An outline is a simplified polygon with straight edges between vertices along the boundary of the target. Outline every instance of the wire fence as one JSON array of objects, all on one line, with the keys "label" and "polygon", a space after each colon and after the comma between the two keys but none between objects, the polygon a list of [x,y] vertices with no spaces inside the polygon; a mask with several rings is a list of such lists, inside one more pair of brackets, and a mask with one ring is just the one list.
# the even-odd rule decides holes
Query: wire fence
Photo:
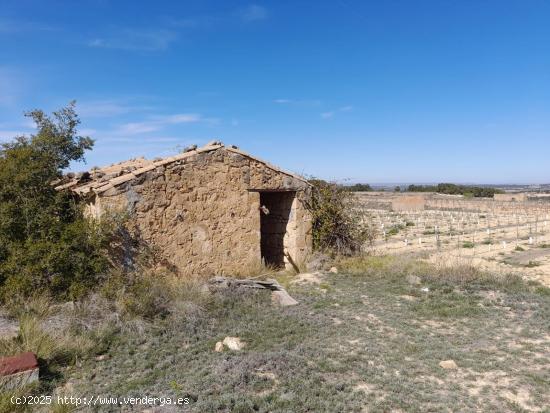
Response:
[{"label": "wire fence", "polygon": [[502,208],[494,208],[489,211],[474,211],[457,208],[451,210],[441,209],[431,209],[419,211],[403,211],[397,212],[377,209],[363,208],[366,218],[376,227],[377,235],[373,247],[389,252],[399,252],[425,250],[444,250],[457,257],[489,256],[501,252],[528,247],[550,247],[550,206],[544,208],[537,204],[536,208],[518,206]]}]

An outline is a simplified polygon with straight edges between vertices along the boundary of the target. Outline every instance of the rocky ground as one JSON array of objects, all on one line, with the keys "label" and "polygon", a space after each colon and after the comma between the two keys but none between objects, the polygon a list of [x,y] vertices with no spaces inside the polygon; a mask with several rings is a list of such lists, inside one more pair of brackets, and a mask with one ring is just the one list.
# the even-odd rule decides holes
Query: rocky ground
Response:
[{"label": "rocky ground", "polygon": [[[550,404],[550,291],[536,283],[527,283],[513,277],[497,280],[455,270],[430,275],[432,268],[420,263],[402,262],[396,258],[375,258],[340,263],[338,273],[316,273],[278,279],[300,304],[283,308],[272,305],[269,292],[240,289],[216,292],[180,320],[174,319],[138,323],[122,334],[101,354],[81,360],[66,370],[56,383],[58,394],[118,396],[163,396],[188,398],[186,410],[196,412],[325,412],[547,411]],[[103,406],[87,407],[82,411],[137,411],[138,407]],[[238,337],[240,351],[216,344],[226,337]],[[163,406],[145,411],[181,411],[182,407]]]}]

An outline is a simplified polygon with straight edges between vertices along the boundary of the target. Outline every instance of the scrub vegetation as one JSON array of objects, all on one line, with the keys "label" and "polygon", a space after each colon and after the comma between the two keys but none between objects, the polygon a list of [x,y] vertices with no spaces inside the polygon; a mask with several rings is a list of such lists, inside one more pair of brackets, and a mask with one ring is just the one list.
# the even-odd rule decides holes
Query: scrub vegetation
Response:
[{"label": "scrub vegetation", "polygon": [[[290,294],[301,302],[298,306],[283,308],[272,305],[268,292],[241,289],[209,290],[202,281],[179,280],[164,276],[142,275],[145,287],[133,289],[130,295],[108,300],[97,294],[73,307],[57,307],[41,302],[18,313],[44,345],[25,338],[25,332],[16,340],[21,349],[37,350],[52,372],[35,391],[116,396],[152,394],[167,397],[188,397],[188,411],[291,412],[375,411],[443,411],[450,406],[461,411],[537,411],[549,405],[548,387],[550,290],[535,282],[527,282],[516,276],[495,276],[468,266],[439,266],[408,258],[361,255],[338,260],[339,274],[318,273],[319,283],[284,280]],[[238,336],[247,344],[243,350],[214,352],[215,343],[227,336]],[[56,318],[66,333],[63,341],[54,340],[46,326]],[[438,366],[442,360],[453,360],[458,368],[449,370]],[[114,407],[102,406],[98,411],[117,411]]]}]

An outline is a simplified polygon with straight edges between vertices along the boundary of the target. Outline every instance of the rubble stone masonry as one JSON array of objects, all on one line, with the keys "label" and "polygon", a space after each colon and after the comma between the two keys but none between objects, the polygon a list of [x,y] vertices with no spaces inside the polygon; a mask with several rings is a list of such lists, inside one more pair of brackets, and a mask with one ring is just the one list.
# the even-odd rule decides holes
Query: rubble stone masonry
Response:
[{"label": "rubble stone masonry", "polygon": [[[215,145],[206,150],[193,150],[167,162],[159,161],[131,173],[130,179],[124,174],[98,186],[87,183],[87,211],[90,216],[98,218],[107,211],[126,211],[141,237],[160,251],[164,257],[183,274],[211,275],[216,274],[230,274],[245,267],[261,263],[262,258],[290,266],[290,261],[303,262],[311,252],[311,218],[303,202],[310,196],[310,185],[300,177],[279,170],[234,148],[227,148],[222,145]],[[270,230],[268,220],[262,218],[261,197],[272,205],[263,206],[278,223]],[[72,190],[79,191],[77,186]]]}]

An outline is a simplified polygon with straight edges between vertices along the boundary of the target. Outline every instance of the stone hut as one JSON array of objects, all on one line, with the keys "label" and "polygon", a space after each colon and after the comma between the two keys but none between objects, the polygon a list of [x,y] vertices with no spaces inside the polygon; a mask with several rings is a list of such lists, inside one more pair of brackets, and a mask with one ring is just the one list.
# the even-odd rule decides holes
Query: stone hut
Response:
[{"label": "stone hut", "polygon": [[165,259],[182,273],[202,275],[227,274],[262,262],[280,268],[305,261],[311,251],[311,217],[304,205],[311,193],[311,186],[301,177],[282,170],[250,155],[233,146],[225,146],[222,142],[214,141],[201,148],[192,147],[177,155],[153,161],[139,158],[84,173],[57,187],[58,190],[71,190],[85,200],[87,215],[98,219],[108,211],[127,212],[131,222],[145,241],[162,252]]}]

